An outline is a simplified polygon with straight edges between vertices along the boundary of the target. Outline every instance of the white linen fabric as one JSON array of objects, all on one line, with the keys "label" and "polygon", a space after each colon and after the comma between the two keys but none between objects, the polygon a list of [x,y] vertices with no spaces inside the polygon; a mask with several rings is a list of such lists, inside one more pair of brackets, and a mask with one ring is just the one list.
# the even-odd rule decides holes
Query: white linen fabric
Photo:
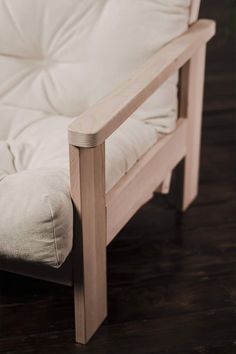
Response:
[{"label": "white linen fabric", "polygon": [[[0,181],[0,257],[4,257],[42,263],[58,268],[70,253],[73,235],[72,228],[72,204],[69,191],[69,181],[67,128],[73,118],[77,117],[91,105],[109,93],[130,77],[133,71],[143,63],[162,46],[185,31],[188,25],[190,0],[41,0],[0,0]],[[177,107],[177,74],[169,80],[106,141],[106,190],[110,189],[158,139],[158,133],[170,133],[175,127]]]}]

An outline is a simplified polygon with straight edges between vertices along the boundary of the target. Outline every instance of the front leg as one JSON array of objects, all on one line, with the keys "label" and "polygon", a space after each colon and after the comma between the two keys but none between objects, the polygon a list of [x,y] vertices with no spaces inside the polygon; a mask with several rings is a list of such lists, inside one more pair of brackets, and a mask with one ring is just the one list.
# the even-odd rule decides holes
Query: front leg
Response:
[{"label": "front leg", "polygon": [[78,148],[74,146],[70,145],[71,193],[75,208],[75,213],[74,248],[73,252],[74,264],[74,291],[75,313],[76,342],[85,344],[96,331],[107,315],[107,291],[106,268],[106,220],[105,197],[105,143],[94,148]]}]

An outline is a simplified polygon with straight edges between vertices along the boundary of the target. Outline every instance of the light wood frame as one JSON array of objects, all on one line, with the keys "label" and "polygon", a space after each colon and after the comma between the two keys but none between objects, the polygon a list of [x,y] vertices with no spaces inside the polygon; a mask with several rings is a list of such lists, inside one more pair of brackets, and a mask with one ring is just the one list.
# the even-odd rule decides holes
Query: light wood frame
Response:
[{"label": "light wood frame", "polygon": [[[198,185],[199,160],[204,79],[204,71],[206,44],[215,33],[215,23],[210,20],[200,20],[196,22],[198,15],[200,0],[193,0],[191,9],[190,26],[186,33],[171,42],[161,49],[140,68],[136,72],[133,76],[117,90],[90,108],[69,126],[71,196],[74,204],[74,244],[72,253],[64,265],[59,270],[39,265],[28,266],[22,263],[11,264],[1,261],[1,269],[63,284],[74,287],[76,342],[86,344],[105,318],[107,313],[106,251],[106,247],[141,206],[150,199],[157,188],[163,193],[168,192],[172,171],[179,162],[184,159],[184,171],[183,194],[181,204],[182,210],[186,209],[197,195]],[[163,136],[128,172],[107,194],[105,190],[105,140],[150,96],[173,74],[181,68],[180,83],[180,98],[179,117],[175,131],[168,135]]]},{"label": "light wood frame", "polygon": [[[71,164],[71,188],[73,200],[82,225],[82,232],[80,232],[80,241],[82,248],[80,263],[74,262],[74,274],[84,272],[74,277],[75,295],[76,340],[81,343],[86,343],[106,317],[107,310],[106,289],[106,247],[138,209],[152,197],[154,191],[160,186],[165,193],[168,189],[169,182],[172,171],[181,160],[185,158],[182,210],[186,209],[197,195],[198,187],[199,160],[205,63],[206,43],[215,34],[215,22],[208,20],[200,20],[191,26],[187,32],[164,47],[147,62],[125,83],[117,90],[90,108],[69,126],[69,136]],[[149,97],[159,88],[164,81],[181,68],[179,117],[175,131],[171,134],[162,137],[128,172],[107,194],[104,181],[105,169],[105,140]]]}]

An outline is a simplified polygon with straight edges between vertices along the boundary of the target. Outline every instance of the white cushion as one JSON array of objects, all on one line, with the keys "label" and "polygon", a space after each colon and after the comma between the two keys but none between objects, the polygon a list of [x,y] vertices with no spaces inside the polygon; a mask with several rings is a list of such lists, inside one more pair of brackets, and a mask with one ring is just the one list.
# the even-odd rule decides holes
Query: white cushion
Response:
[{"label": "white cushion", "polygon": [[[72,248],[72,205],[69,193],[67,127],[71,119],[78,116],[91,105],[110,92],[130,76],[134,70],[144,62],[163,45],[186,30],[188,23],[190,0],[96,0],[0,0],[0,119],[0,170],[0,256],[23,259],[59,267],[64,261]],[[109,190],[157,140],[157,132],[171,132],[175,126],[177,107],[177,74],[164,85],[106,141],[106,189]]]},{"label": "white cushion", "polygon": [[[7,116],[11,116],[12,125],[8,136],[8,140],[0,142],[0,256],[44,263],[54,267],[58,267],[64,262],[72,247],[73,231],[73,212],[69,189],[69,158],[67,136],[67,128],[72,119],[62,116],[49,115],[42,112],[33,111],[22,109],[11,108],[7,109]],[[106,189],[109,190],[145,152],[149,148],[158,140],[156,130],[142,122],[129,118],[106,142]],[[6,109],[0,112],[0,117]]]}]

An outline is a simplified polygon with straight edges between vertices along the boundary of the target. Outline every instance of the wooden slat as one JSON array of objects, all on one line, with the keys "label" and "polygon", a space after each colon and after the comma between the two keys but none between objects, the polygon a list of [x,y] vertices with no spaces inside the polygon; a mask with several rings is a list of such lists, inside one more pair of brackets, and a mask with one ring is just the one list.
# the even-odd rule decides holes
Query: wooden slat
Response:
[{"label": "wooden slat", "polygon": [[[106,225],[105,202],[105,160],[104,143],[96,148],[86,149],[70,146],[71,168],[71,193],[77,214],[75,222],[74,243],[74,287],[75,309],[76,335],[76,341],[80,343],[86,343],[95,332],[106,316],[107,312],[106,256]],[[81,218],[82,228],[82,233],[79,227],[79,218]]]},{"label": "wooden slat", "polygon": [[107,219],[107,244],[109,244],[114,237],[135,213],[147,200],[151,198],[153,193],[158,186],[163,182],[165,178],[176,165],[186,154],[186,140],[187,120],[183,119],[179,119],[174,133],[167,135],[162,138],[136,163],[111,191],[109,191],[106,197]]},{"label": "wooden slat", "polygon": [[193,54],[202,44],[207,42],[215,33],[215,25],[214,21],[206,20],[201,20],[195,24],[184,34],[161,49],[153,56],[123,85],[119,89],[90,108],[77,119],[73,121],[69,128],[69,140],[72,145],[86,147],[92,147],[101,143],[129,117],[146,99],[154,93],[156,89],[189,60]]},{"label": "wooden slat", "polygon": [[196,53],[182,70],[181,85],[181,102],[180,113],[189,118],[188,119],[187,150],[184,166],[184,179],[182,203],[182,209],[186,210],[187,208],[195,198],[198,192],[199,167],[200,157],[201,127],[202,123],[202,113],[203,95],[204,83],[205,65],[206,45],[203,45]]}]

